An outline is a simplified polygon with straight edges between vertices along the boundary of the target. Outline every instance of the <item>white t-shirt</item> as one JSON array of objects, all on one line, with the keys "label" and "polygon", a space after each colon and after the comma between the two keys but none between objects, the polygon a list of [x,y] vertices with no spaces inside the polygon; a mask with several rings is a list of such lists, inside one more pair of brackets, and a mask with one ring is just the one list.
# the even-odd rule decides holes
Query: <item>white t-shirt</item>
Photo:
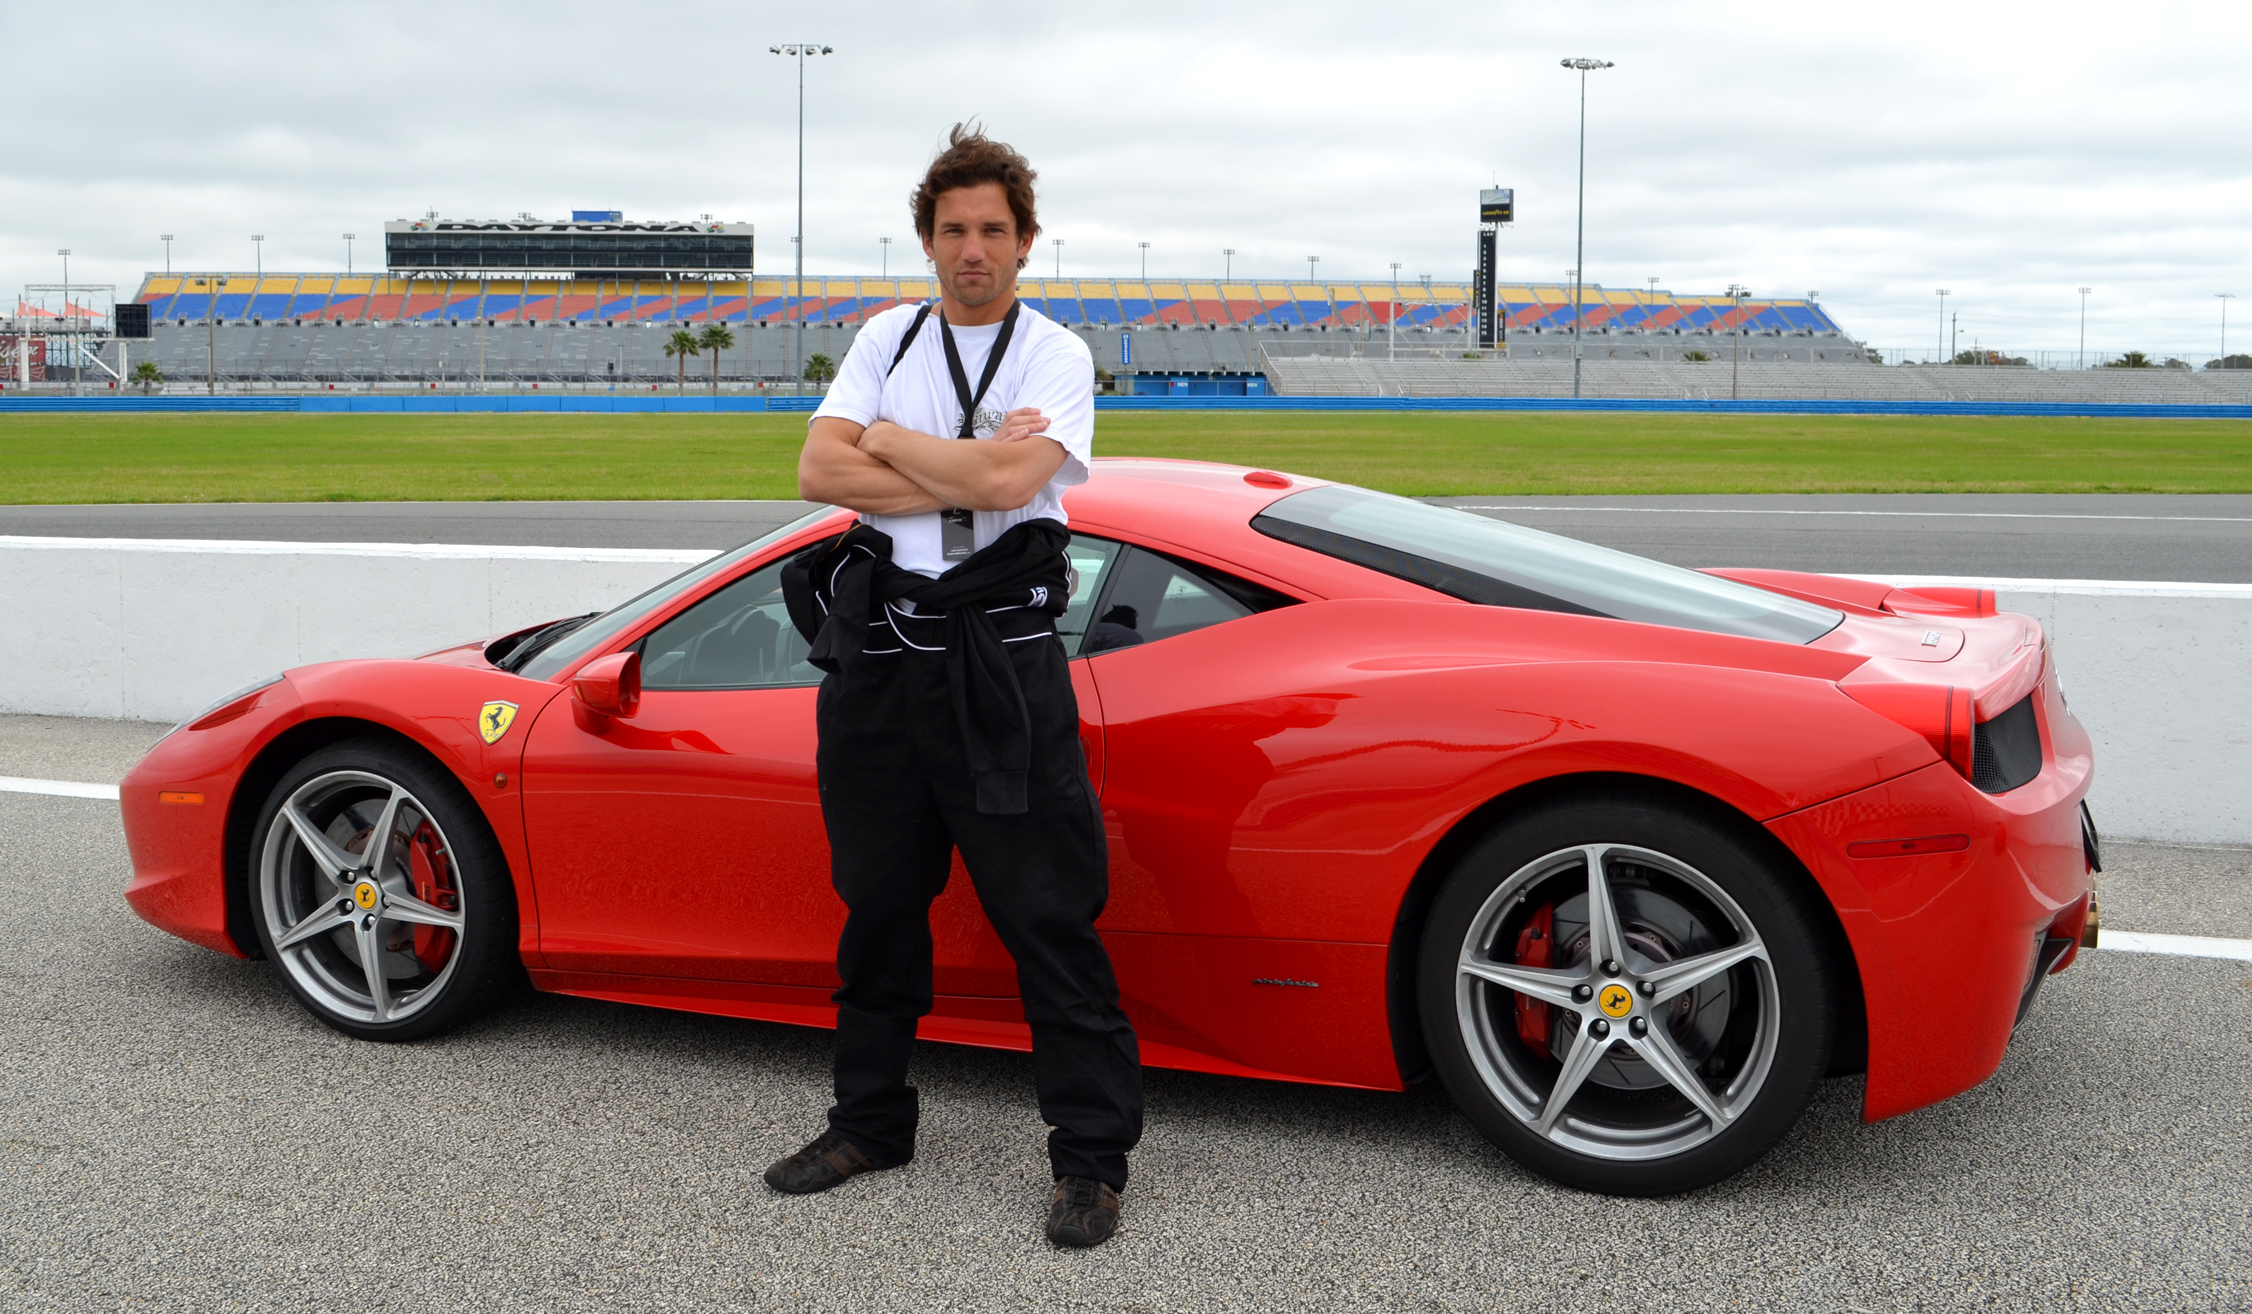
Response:
[{"label": "white t-shirt", "polygon": [[[1092,359],[1085,343],[1029,306],[1020,306],[1012,340],[990,387],[978,404],[975,431],[981,440],[996,432],[1009,410],[1036,406],[1048,420],[1046,435],[1069,453],[1058,471],[1027,505],[1014,511],[973,512],[974,547],[981,550],[1013,525],[1037,517],[1068,523],[1060,498],[1065,489],[1088,479],[1094,416]],[[895,370],[890,365],[919,307],[908,303],[876,315],[857,335],[815,417],[834,416],[865,426],[881,420],[949,439],[961,432],[961,407],[947,362],[937,310],[933,310]],[[928,512],[909,515],[862,514],[862,521],[891,537],[897,566],[934,578],[951,568],[942,555],[939,513]],[[970,390],[975,392],[1000,324],[952,329]]]}]

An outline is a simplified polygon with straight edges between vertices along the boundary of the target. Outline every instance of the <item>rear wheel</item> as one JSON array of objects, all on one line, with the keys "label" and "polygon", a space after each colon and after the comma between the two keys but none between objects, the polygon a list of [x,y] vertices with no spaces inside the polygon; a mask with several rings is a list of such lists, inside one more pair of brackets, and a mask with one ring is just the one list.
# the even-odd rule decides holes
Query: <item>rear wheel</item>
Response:
[{"label": "rear wheel", "polygon": [[253,920],[263,948],[292,992],[318,1019],[348,1034],[370,1040],[411,1040],[452,1027],[501,998],[521,977],[514,896],[505,861],[481,814],[456,780],[421,755],[394,743],[366,740],[333,745],[308,757],[284,775],[270,795],[258,826],[251,875]]},{"label": "rear wheel", "polygon": [[1555,803],[1506,825],[1466,855],[1433,905],[1419,960],[1419,1005],[1435,1068],[1460,1107],[1495,1145],[1535,1172],[1578,1189],[1625,1195],[1669,1195],[1726,1178],[1763,1155],[1799,1118],[1827,1067],[1837,1025],[1838,994],[1820,958],[1821,924],[1793,877],[1746,837],[1661,797],[1624,797]]}]

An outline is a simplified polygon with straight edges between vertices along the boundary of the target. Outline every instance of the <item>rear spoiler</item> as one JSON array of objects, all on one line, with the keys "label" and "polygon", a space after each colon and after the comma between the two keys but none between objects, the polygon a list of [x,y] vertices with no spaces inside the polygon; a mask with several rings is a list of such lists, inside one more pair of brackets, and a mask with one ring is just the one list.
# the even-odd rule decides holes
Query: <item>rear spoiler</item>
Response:
[{"label": "rear spoiler", "polygon": [[1796,571],[1728,568],[1708,568],[1701,572],[1818,604],[1866,614],[1905,614],[1964,617],[1980,617],[1996,615],[1996,596],[1992,589],[1949,586],[1925,586],[1911,590],[1873,581]]}]

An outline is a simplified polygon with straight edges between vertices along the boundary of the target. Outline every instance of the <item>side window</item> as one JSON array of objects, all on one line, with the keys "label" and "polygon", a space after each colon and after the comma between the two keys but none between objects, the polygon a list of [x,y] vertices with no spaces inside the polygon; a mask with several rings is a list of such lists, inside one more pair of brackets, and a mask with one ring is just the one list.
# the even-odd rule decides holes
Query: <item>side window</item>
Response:
[{"label": "side window", "polygon": [[643,643],[643,684],[650,690],[713,690],[819,684],[822,673],[804,660],[809,647],[790,622],[781,589],[779,562],[723,587],[652,633]]},{"label": "side window", "polygon": [[1074,533],[1066,552],[1075,575],[1068,609],[1057,621],[1057,632],[1068,658],[1084,655],[1084,637],[1092,621],[1094,606],[1107,582],[1108,572],[1123,546],[1114,541]]},{"label": "side window", "polygon": [[1287,596],[1142,549],[1128,547],[1115,564],[1084,648],[1089,654],[1168,638],[1295,602]]}]

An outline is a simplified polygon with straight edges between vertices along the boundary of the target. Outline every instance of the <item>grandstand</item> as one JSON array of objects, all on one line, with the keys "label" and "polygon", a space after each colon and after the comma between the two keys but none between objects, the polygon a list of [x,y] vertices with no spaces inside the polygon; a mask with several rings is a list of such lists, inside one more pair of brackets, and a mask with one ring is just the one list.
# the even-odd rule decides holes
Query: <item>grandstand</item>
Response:
[{"label": "grandstand", "polygon": [[[936,295],[928,278],[743,278],[595,276],[483,278],[383,275],[188,273],[147,276],[136,298],[149,307],[155,335],[133,353],[179,380],[214,372],[224,382],[387,384],[481,379],[498,383],[660,382],[677,376],[677,362],[662,355],[670,330],[721,322],[735,329],[737,344],[720,355],[720,378],[734,385],[790,380],[796,331],[804,326],[807,352],[841,358],[861,323],[887,309]],[[1266,375],[1269,352],[1357,353],[1383,342],[1457,353],[1468,345],[1471,291],[1469,283],[1148,279],[1027,279],[1019,284],[1024,301],[1082,335],[1101,368],[1118,375],[1251,379]],[[1584,329],[1591,357],[1630,343],[1638,358],[1672,360],[1716,336],[1744,333],[1769,339],[1765,360],[1861,360],[1861,354],[1815,302],[1799,300],[1732,302],[1724,297],[1590,288],[1583,289]],[[1512,355],[1536,359],[1567,349],[1573,320],[1570,286],[1518,284],[1500,287]],[[709,380],[711,361],[699,357],[690,372]]]},{"label": "grandstand", "polygon": [[[148,276],[137,299],[151,307],[152,320],[180,327],[214,318],[222,323],[344,324],[377,322],[468,323],[665,324],[715,321],[736,324],[856,324],[895,305],[930,298],[936,291],[929,279],[808,277],[801,286],[791,279],[514,278],[490,279],[385,276],[186,274]],[[1291,331],[1342,328],[1465,328],[1470,318],[1469,283],[1424,283],[1078,279],[1026,278],[1019,295],[1052,319],[1067,325]],[[1817,303],[1804,300],[1731,301],[1725,297],[1604,289],[1590,284],[1582,293],[1584,329],[1692,335],[1744,331],[1843,336]],[[1499,287],[1511,335],[1570,333],[1574,314],[1570,286],[1519,284]]]}]

